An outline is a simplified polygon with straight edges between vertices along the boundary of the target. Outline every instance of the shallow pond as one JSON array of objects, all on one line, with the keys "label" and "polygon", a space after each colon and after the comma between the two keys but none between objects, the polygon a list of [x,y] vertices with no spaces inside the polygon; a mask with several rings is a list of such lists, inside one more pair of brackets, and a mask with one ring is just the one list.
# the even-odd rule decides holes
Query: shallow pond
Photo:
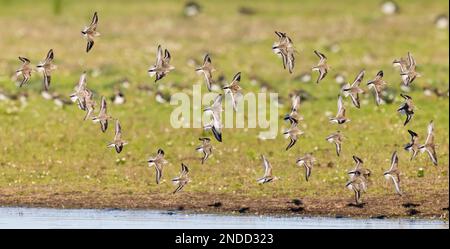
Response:
[{"label": "shallow pond", "polygon": [[361,228],[413,229],[418,228],[437,228],[448,229],[450,223],[438,220],[408,219],[361,219],[317,217],[292,217],[237,215],[195,214],[180,211],[142,210],[119,210],[97,209],[59,209],[37,208],[7,207],[0,207],[0,228],[103,228],[108,229],[125,228],[153,228],[157,229],[172,228],[185,229],[220,228],[228,229],[235,228],[259,228],[263,229],[274,228],[282,229],[286,228],[301,229],[323,228],[336,229]]}]

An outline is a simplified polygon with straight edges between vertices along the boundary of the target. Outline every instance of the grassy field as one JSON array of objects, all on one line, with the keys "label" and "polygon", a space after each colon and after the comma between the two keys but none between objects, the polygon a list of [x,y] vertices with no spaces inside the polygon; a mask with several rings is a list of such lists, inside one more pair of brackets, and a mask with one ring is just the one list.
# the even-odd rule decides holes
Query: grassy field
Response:
[{"label": "grassy field", "polygon": [[[379,215],[396,216],[408,215],[402,204],[409,202],[420,204],[416,209],[425,217],[447,217],[449,201],[449,96],[425,95],[423,89],[430,87],[447,93],[449,85],[449,29],[438,30],[433,21],[440,14],[448,14],[449,1],[398,1],[401,13],[388,17],[380,11],[380,1],[296,1],[199,1],[203,11],[196,17],[183,16],[184,1],[64,1],[59,5],[51,1],[13,1],[1,0],[0,8],[0,89],[11,94],[28,93],[29,97],[26,106],[15,100],[0,101],[0,205],[23,205],[65,207],[114,207],[165,208],[182,206],[196,210],[208,209],[206,204],[221,200],[224,212],[244,206],[251,207],[250,211],[282,213],[290,212],[286,201],[296,198],[304,200],[305,214],[347,214],[357,216]],[[213,142],[213,155],[204,166],[200,164],[200,154],[195,151],[200,136],[213,136],[199,129],[173,129],[169,123],[170,112],[176,107],[155,101],[155,92],[159,86],[166,95],[182,91],[190,94],[193,84],[202,84],[202,91],[206,91],[202,77],[195,74],[192,60],[200,63],[206,51],[210,53],[217,71],[214,78],[223,74],[228,81],[236,72],[241,71],[243,92],[258,92],[263,82],[280,95],[285,105],[280,108],[280,134],[288,126],[281,118],[288,110],[288,94],[296,89],[308,92],[313,98],[302,103],[301,110],[305,134],[291,150],[285,151],[288,140],[280,135],[274,140],[258,140],[259,129],[224,129],[222,143]],[[40,96],[42,76],[34,73],[28,87],[18,88],[11,77],[20,64],[17,56],[28,56],[34,65],[44,58],[50,48],[54,49],[57,68],[53,73],[51,90],[67,97],[71,93],[82,71],[88,70],[88,87],[94,91],[97,102],[102,95],[110,97],[115,86],[126,78],[131,83],[128,89],[123,88],[127,101],[124,105],[109,105],[109,113],[122,121],[123,137],[129,143],[121,154],[105,147],[114,137],[113,125],[102,135],[99,126],[82,120],[85,114],[74,105],[61,108]],[[372,90],[363,95],[361,110],[352,107],[349,99],[345,99],[348,115],[352,121],[342,127],[329,123],[325,112],[336,112],[336,96],[340,89],[333,76],[339,73],[351,81],[361,69],[366,69],[365,83],[383,69],[389,90],[396,96],[393,103],[376,107]],[[417,107],[416,114],[406,128],[396,110],[402,101],[398,70],[392,67],[392,59],[407,55],[408,50],[413,53],[423,77],[417,79],[410,93]],[[346,189],[347,171],[353,167],[352,155],[358,155],[373,172],[367,192],[363,197],[366,207],[359,209],[347,206],[353,199],[353,193]],[[429,120],[434,120],[439,166],[434,167],[426,154],[420,154],[413,162],[402,148],[409,140],[408,128],[418,132],[423,143]],[[281,60],[270,49],[276,38],[274,30],[288,32],[298,50],[297,63],[292,75],[282,68]],[[154,63],[158,43],[170,50],[175,70],[157,84],[147,74],[148,67]],[[310,70],[317,60],[313,52],[314,48],[326,54],[332,69],[327,77],[319,84],[300,81],[297,76]],[[395,149],[399,152],[402,186],[406,195],[398,198],[381,173],[389,167],[390,156]],[[86,44],[79,31],[89,22],[94,11],[98,11],[100,36],[89,55],[84,52]],[[156,186],[154,169],[147,168],[146,159],[155,154],[158,148],[164,148],[169,165],[164,169],[163,182]],[[282,180],[260,186],[255,181],[263,172],[259,155],[264,153],[273,165],[274,173]],[[179,174],[181,161],[190,166],[191,181],[182,192],[172,196],[174,187],[169,180]],[[318,161],[309,182],[304,182],[304,169],[295,165],[295,159],[307,152],[313,152]],[[339,129],[346,136],[341,157],[336,157],[333,145],[325,141],[325,137]],[[254,11],[251,15],[239,13],[242,6]],[[331,45],[339,45],[339,52],[330,52]],[[417,176],[420,167],[426,172],[423,177]],[[258,78],[260,83],[252,84],[251,78]],[[152,91],[140,90],[145,85]]]}]

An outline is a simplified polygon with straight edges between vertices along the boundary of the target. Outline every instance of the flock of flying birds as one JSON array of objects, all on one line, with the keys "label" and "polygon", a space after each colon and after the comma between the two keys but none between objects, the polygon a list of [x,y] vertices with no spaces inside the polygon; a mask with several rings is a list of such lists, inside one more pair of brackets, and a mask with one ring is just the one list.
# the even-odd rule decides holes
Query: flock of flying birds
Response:
[{"label": "flock of flying birds", "polygon": [[[118,154],[127,143],[122,137],[122,132],[119,120],[108,115],[106,97],[101,97],[101,106],[97,116],[93,116],[96,104],[93,97],[93,92],[87,88],[86,71],[81,76],[74,93],[70,95],[71,100],[76,103],[80,109],[86,112],[84,120],[90,119],[96,123],[100,123],[101,132],[106,132],[109,120],[115,120],[115,135],[113,141],[106,146],[114,149]],[[346,111],[342,95],[350,98],[352,103],[356,108],[360,108],[359,94],[365,93],[360,86],[366,73],[362,69],[356,77],[352,84],[347,83],[341,90],[341,94],[337,95],[337,113],[335,117],[330,117],[330,122],[340,125],[351,121],[346,116]],[[367,181],[371,174],[370,170],[363,167],[363,160],[354,155],[355,168],[348,172],[349,179],[345,186],[354,191],[356,204],[361,203],[361,194],[367,190]],[[415,158],[418,152],[427,152],[433,164],[437,166],[437,159],[435,149],[433,120],[428,125],[427,137],[423,144],[419,144],[419,135],[412,130],[408,130],[412,140],[403,148],[412,153],[411,160]],[[282,58],[283,67],[292,73],[294,68],[296,51],[290,38],[286,33],[274,31],[279,40],[273,44],[272,51]],[[303,133],[297,125],[304,119],[299,113],[300,101],[300,96],[296,95],[291,98],[292,102],[291,111],[283,118],[292,126],[284,133],[290,140],[285,150],[292,148]],[[204,130],[211,130],[216,140],[222,143],[221,118],[223,94],[218,94],[214,100],[212,105],[204,109],[204,113],[209,113],[212,118],[210,123],[204,126]],[[170,63],[171,56],[168,50],[158,45],[155,64],[148,69],[148,73],[151,77],[155,76],[155,83],[163,78],[171,71],[175,69]],[[416,62],[411,53],[408,52],[406,59],[402,58],[393,61],[394,66],[399,67],[402,83],[408,87],[420,75],[416,70]],[[43,87],[46,92],[49,88],[51,81],[51,72],[57,67],[53,64],[54,52],[50,48],[45,59],[36,66],[37,71],[43,73]],[[393,182],[397,194],[402,195],[400,184],[400,172],[398,166],[397,152],[393,151],[390,168],[384,172],[384,176]],[[223,87],[224,94],[231,96],[233,109],[237,112],[237,101],[242,89],[240,85],[241,73],[237,72],[230,84]],[[98,18],[97,12],[95,12],[90,25],[84,28],[81,32],[87,41],[86,52],[90,51],[93,47],[95,38],[101,34],[97,32]],[[160,184],[164,165],[168,163],[164,158],[165,154],[162,149],[158,149],[157,154],[147,160],[149,167],[155,166],[156,172],[156,183]],[[204,58],[203,64],[194,71],[203,75],[208,90],[211,92],[212,74],[215,70],[212,64],[211,57],[207,54]],[[377,105],[381,104],[380,95],[387,83],[383,80],[383,71],[379,71],[373,79],[367,82],[368,88],[373,88]],[[22,76],[21,87],[27,84],[34,70],[29,59],[24,57],[18,57],[22,64],[16,72],[16,76]],[[396,110],[401,114],[406,115],[405,126],[410,122],[414,114],[415,107],[412,98],[405,94],[400,94],[406,101]],[[311,69],[319,73],[316,83],[322,81],[326,76],[330,68],[327,63],[327,57],[318,51],[313,51],[319,59],[318,64]],[[296,160],[297,165],[304,167],[306,182],[310,178],[313,166],[316,160],[312,154],[308,153]],[[195,149],[202,154],[201,163],[204,164],[211,154],[213,149],[210,138],[200,137],[201,145]],[[257,179],[257,183],[267,183],[279,179],[272,172],[272,167],[267,158],[261,155],[265,171],[263,177]],[[180,191],[190,180],[188,176],[189,168],[182,162],[180,176],[172,179],[173,183],[178,186],[173,193]],[[344,136],[338,131],[326,137],[327,141],[335,145],[337,156],[341,153]]]}]

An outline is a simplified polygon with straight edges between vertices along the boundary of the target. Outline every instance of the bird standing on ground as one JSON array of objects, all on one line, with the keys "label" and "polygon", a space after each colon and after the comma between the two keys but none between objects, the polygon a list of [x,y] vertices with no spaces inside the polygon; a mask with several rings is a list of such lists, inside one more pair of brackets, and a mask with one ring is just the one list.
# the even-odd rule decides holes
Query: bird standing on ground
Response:
[{"label": "bird standing on ground", "polygon": [[121,126],[118,119],[116,119],[115,126],[115,135],[114,139],[112,143],[109,143],[107,147],[111,148],[114,147],[117,153],[120,153],[122,151],[123,147],[129,143],[123,140],[122,139],[122,135]]},{"label": "bird standing on ground", "polygon": [[180,176],[172,179],[172,181],[173,183],[178,185],[176,189],[174,190],[173,194],[174,194],[181,190],[190,180],[188,176],[189,170],[187,166],[183,163],[181,165],[181,172]]},{"label": "bird standing on ground", "polygon": [[392,156],[391,159],[391,165],[389,169],[390,170],[385,171],[383,175],[384,175],[387,180],[391,179],[394,185],[395,189],[395,190],[400,196],[402,195],[402,191],[400,189],[400,172],[398,168],[398,159],[397,152],[395,151]]},{"label": "bird standing on ground", "polygon": [[201,160],[201,163],[204,164],[204,163],[212,153],[212,149],[211,140],[208,138],[199,138],[200,141],[202,141],[202,143],[203,144],[196,148],[196,151],[202,152],[203,154],[203,156]]},{"label": "bird standing on ground", "polygon": [[294,57],[295,50],[293,46],[292,40],[288,37],[286,33],[275,31],[275,34],[279,37],[279,41],[274,43],[272,47],[272,51],[273,50],[275,54],[279,55],[282,57],[283,65],[284,69],[288,68],[290,74],[291,72],[292,74],[295,63],[295,55]]},{"label": "bird standing on ground", "polygon": [[427,152],[429,156],[429,157],[435,166],[439,165],[438,164],[437,155],[436,156],[434,137],[434,125],[433,121],[430,121],[427,131],[427,137],[425,142],[423,145],[419,146],[419,150],[423,153],[423,152]]},{"label": "bird standing on ground", "polygon": [[31,77],[31,74],[33,70],[30,64],[31,63],[29,59],[28,58],[19,56],[18,58],[22,63],[22,64],[20,68],[16,70],[16,77],[20,76],[21,74],[23,77],[23,78],[19,86],[20,87],[21,87],[28,82]]},{"label": "bird standing on ground", "polygon": [[168,50],[166,48],[164,51],[164,55],[162,50],[161,45],[158,45],[157,52],[157,56],[155,64],[148,70],[150,77],[156,76],[155,82],[156,82],[161,79],[174,69],[176,68],[171,65],[170,64],[171,56]]},{"label": "bird standing on ground", "polygon": [[383,90],[386,84],[386,83],[383,79],[384,74],[383,71],[380,70],[377,74],[375,78],[372,80],[368,81],[367,85],[369,88],[373,88],[375,93],[376,103],[378,105],[380,105],[382,100],[381,97],[381,93]]},{"label": "bird standing on ground", "polygon": [[340,132],[341,131],[337,131],[337,132],[330,135],[326,137],[326,140],[331,143],[333,143],[335,144],[335,148],[337,156],[340,156],[340,154],[342,146],[343,136]]},{"label": "bird standing on ground", "polygon": [[404,123],[404,126],[409,123],[412,118],[414,114],[414,109],[415,107],[411,97],[407,95],[403,94],[399,94],[405,99],[405,102],[396,110],[401,114],[402,114],[406,115],[406,119]]},{"label": "bird standing on ground", "polygon": [[345,107],[343,103],[342,96],[338,95],[338,100],[337,104],[338,108],[336,116],[330,118],[330,122],[334,122],[338,124],[343,124],[350,121],[350,119],[347,119],[346,116],[346,111]]},{"label": "bird standing on ground", "polygon": [[227,93],[231,96],[232,102],[232,104],[234,111],[237,111],[237,95],[240,94],[240,90],[242,89],[239,85],[241,78],[241,72],[238,72],[233,78],[230,84],[224,87],[223,88],[223,89],[226,95]]},{"label": "bird standing on ground", "polygon": [[111,98],[112,103],[116,105],[121,105],[125,103],[126,101],[125,95],[124,94],[121,90],[120,87],[115,87],[114,90],[114,94]]},{"label": "bird standing on ground", "polygon": [[43,73],[44,78],[43,83],[43,85],[44,91],[48,91],[50,86],[51,80],[51,71],[55,69],[56,69],[56,67],[53,63],[54,58],[54,54],[53,49],[50,49],[47,54],[46,58],[42,61],[36,66],[38,71]]},{"label": "bird standing on ground", "polygon": [[308,180],[311,175],[313,165],[316,160],[312,155],[311,153],[308,153],[304,155],[304,156],[297,159],[296,164],[299,166],[304,166],[305,168],[305,178],[307,182]]},{"label": "bird standing on ground", "polygon": [[90,25],[85,27],[81,32],[83,36],[84,37],[88,40],[87,41],[86,53],[90,51],[94,44],[94,38],[100,35],[100,33],[96,31],[98,23],[98,16],[96,11],[94,14]]},{"label": "bird standing on ground", "polygon": [[362,70],[356,77],[354,81],[351,86],[348,82],[342,89],[342,91],[345,97],[350,96],[353,104],[355,107],[360,108],[359,95],[360,93],[364,93],[364,92],[359,86],[361,82],[363,79],[365,72],[365,70]]},{"label": "bird standing on ground", "polygon": [[216,71],[215,70],[211,63],[211,59],[209,55],[210,54],[206,54],[204,58],[203,65],[195,70],[197,71],[195,72],[201,73],[199,74],[203,73],[208,91],[211,91],[211,85],[213,81],[212,78],[212,72]]},{"label": "bird standing on ground", "polygon": [[222,94],[218,94],[214,100],[213,104],[210,106],[205,108],[204,111],[206,113],[210,113],[212,117],[212,121],[208,124],[203,127],[206,131],[207,130],[211,129],[217,141],[222,142],[222,137],[221,126],[222,128],[221,121],[221,112],[223,111],[222,106]]},{"label": "bird standing on ground", "polygon": [[159,184],[162,177],[162,172],[164,165],[168,163],[164,158],[165,154],[163,150],[162,149],[158,149],[157,155],[155,157],[151,158],[149,158],[147,162],[149,167],[155,166],[156,174],[156,183]]},{"label": "bird standing on ground", "polygon": [[330,67],[328,66],[327,61],[327,57],[323,54],[315,50],[314,51],[314,52],[319,58],[320,59],[317,66],[315,66],[311,69],[314,71],[318,71],[319,73],[319,75],[316,81],[316,83],[319,83],[327,74]]}]

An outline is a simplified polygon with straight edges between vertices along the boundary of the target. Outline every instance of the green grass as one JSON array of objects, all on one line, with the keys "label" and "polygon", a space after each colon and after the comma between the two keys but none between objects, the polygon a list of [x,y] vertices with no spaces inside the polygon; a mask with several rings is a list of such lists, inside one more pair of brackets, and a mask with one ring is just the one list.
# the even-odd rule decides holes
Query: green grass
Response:
[{"label": "green grass", "polygon": [[[10,93],[29,92],[29,103],[22,108],[18,102],[0,102],[0,193],[11,192],[18,196],[42,193],[79,191],[86,193],[92,191],[104,194],[119,193],[170,193],[173,189],[170,179],[179,174],[181,161],[190,165],[192,181],[183,191],[193,193],[217,193],[238,194],[254,198],[307,196],[314,197],[351,197],[351,193],[343,187],[347,179],[346,171],[353,167],[352,154],[358,155],[374,173],[367,195],[381,197],[393,194],[393,188],[385,183],[382,172],[389,167],[389,159],[394,150],[398,150],[405,192],[419,196],[429,192],[448,193],[449,99],[425,96],[421,89],[425,86],[432,86],[447,91],[449,82],[449,32],[435,28],[433,22],[437,15],[448,12],[448,1],[398,1],[402,11],[396,16],[384,16],[379,10],[380,1],[329,1],[319,4],[315,1],[200,1],[203,8],[199,16],[188,18],[182,15],[183,1],[64,1],[56,8],[51,1],[0,1],[0,87]],[[283,151],[288,142],[281,134],[274,140],[260,141],[257,137],[259,129],[227,129],[223,131],[224,140],[221,144],[214,142],[214,155],[203,166],[198,159],[201,155],[194,151],[198,137],[210,134],[198,129],[172,129],[169,124],[169,116],[174,107],[156,102],[153,96],[138,90],[137,85],[156,86],[145,71],[153,64],[158,43],[170,50],[175,70],[158,84],[174,86],[165,91],[173,93],[181,90],[189,92],[193,84],[201,83],[204,92],[203,78],[198,76],[188,64],[189,59],[201,61],[205,52],[209,52],[217,69],[216,76],[223,73],[228,79],[241,70],[243,92],[257,92],[259,87],[250,85],[249,77],[257,76],[270,84],[286,102],[289,91],[302,89],[312,94],[316,100],[304,102],[301,107],[305,134],[289,152]],[[105,146],[113,137],[113,125],[103,135],[97,125],[82,121],[84,114],[74,105],[61,109],[40,97],[41,77],[35,72],[29,85],[20,89],[9,79],[19,64],[17,56],[27,56],[35,64],[42,59],[50,48],[54,48],[56,69],[53,75],[51,89],[66,96],[70,94],[83,70],[88,70],[88,86],[96,92],[96,98],[112,95],[114,82],[128,77],[132,87],[124,90],[128,102],[120,107],[110,104],[109,113],[121,120],[124,139],[130,142],[119,155]],[[403,119],[395,111],[402,99],[398,96],[393,104],[376,107],[371,93],[364,96],[361,110],[352,107],[349,99],[345,100],[351,122],[341,127],[328,122],[325,111],[335,112],[339,88],[332,76],[343,72],[351,81],[361,69],[366,68],[365,81],[374,77],[378,70],[384,70],[388,87],[400,94],[400,80],[397,70],[390,65],[394,58],[406,55],[407,51],[413,52],[423,77],[414,81],[415,89],[411,94],[418,109],[408,128],[402,127]],[[424,139],[427,123],[434,119],[439,167],[433,167],[426,154],[420,154],[415,161],[409,161],[409,154],[401,148],[409,139],[407,128],[414,130]],[[281,61],[270,49],[275,39],[274,30],[288,32],[299,52],[294,75],[282,69]],[[322,50],[328,57],[332,70],[320,85],[293,80],[301,72],[308,72],[317,61],[313,49]],[[164,170],[164,183],[155,185],[154,169],[149,169],[144,161],[159,148],[163,148],[170,163]],[[88,23],[94,11],[99,11],[99,38],[89,54],[84,53],[85,43],[79,32]],[[281,181],[261,186],[254,180],[263,174],[259,154],[267,155]],[[304,181],[304,170],[295,165],[296,158],[307,152],[313,152],[318,161],[309,183]],[[325,137],[339,128],[346,136],[341,157],[336,158],[333,146],[325,141]],[[252,16],[240,15],[237,10],[240,6],[252,7],[257,12]],[[280,132],[288,126],[281,118],[289,110],[286,105],[280,109]],[[342,50],[333,54],[325,48],[337,42]],[[417,178],[417,169],[425,167],[425,177]],[[125,158],[124,164],[117,164],[115,160]],[[325,167],[330,161],[335,165],[331,168]]]}]

